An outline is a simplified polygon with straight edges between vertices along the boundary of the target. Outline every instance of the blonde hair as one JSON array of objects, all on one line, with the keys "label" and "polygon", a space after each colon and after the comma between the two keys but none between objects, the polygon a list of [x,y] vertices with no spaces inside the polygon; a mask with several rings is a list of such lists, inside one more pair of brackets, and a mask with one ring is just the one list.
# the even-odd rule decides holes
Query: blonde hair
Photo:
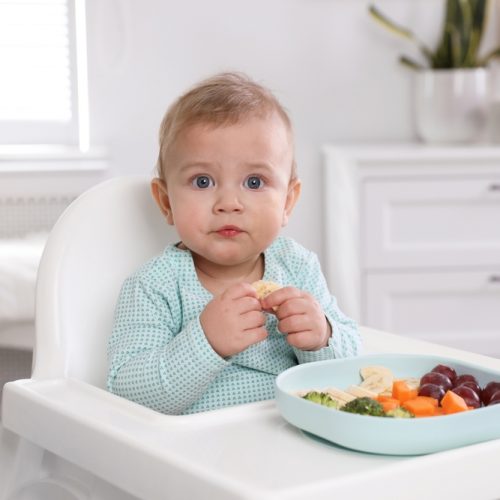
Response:
[{"label": "blonde hair", "polygon": [[[233,125],[250,116],[267,117],[275,111],[282,120],[289,133],[291,142],[293,134],[291,121],[286,111],[270,90],[253,81],[244,74],[231,72],[218,74],[200,82],[176,100],[168,109],[161,123],[159,135],[159,153],[156,168],[156,175],[164,180],[165,165],[169,150],[172,146],[180,132],[193,125],[201,123],[216,126]],[[296,178],[296,166],[294,158],[292,164],[292,179]]]}]

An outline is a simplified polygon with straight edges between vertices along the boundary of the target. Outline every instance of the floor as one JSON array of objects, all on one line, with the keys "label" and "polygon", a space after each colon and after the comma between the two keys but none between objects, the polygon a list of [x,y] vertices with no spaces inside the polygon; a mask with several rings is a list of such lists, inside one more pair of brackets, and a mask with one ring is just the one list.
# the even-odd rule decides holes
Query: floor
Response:
[{"label": "floor", "polygon": [[1,394],[4,384],[10,381],[16,380],[24,378],[29,378],[31,374],[32,360],[32,352],[30,351],[11,349],[0,349],[0,412],[1,410]]}]

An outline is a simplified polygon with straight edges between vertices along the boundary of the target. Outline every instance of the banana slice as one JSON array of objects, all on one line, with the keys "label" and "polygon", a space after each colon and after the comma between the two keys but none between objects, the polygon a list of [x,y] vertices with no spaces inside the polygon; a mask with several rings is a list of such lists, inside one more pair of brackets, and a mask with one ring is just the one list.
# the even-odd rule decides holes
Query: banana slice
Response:
[{"label": "banana slice", "polygon": [[418,389],[420,385],[420,381],[418,378],[412,377],[408,377],[410,378],[405,378],[403,379],[406,383],[411,389]]},{"label": "banana slice", "polygon": [[383,393],[381,392],[392,390],[393,379],[392,375],[389,375],[376,373],[367,377],[363,381],[359,386],[363,388],[378,394]]},{"label": "banana slice", "polygon": [[370,365],[360,369],[360,374],[362,379],[364,380],[374,375],[383,375],[388,377],[392,377],[394,380],[394,375],[390,369],[384,366],[374,365]]},{"label": "banana slice", "polygon": [[355,396],[356,397],[363,397],[376,398],[378,394],[372,391],[366,389],[359,386],[350,386],[347,390],[347,392]]},{"label": "banana slice", "polygon": [[281,288],[281,285],[270,281],[258,280],[251,284],[257,292],[257,298],[262,299],[274,291]]}]

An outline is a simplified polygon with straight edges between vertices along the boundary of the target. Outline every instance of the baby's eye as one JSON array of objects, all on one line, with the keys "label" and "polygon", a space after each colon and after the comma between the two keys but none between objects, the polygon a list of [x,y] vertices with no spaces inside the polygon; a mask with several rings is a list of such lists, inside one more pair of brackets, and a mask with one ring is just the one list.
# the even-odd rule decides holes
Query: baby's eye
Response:
[{"label": "baby's eye", "polygon": [[248,188],[254,190],[260,189],[264,184],[263,180],[260,177],[256,176],[250,176],[245,180],[244,185]]},{"label": "baby's eye", "polygon": [[213,186],[214,184],[213,180],[209,176],[205,175],[197,175],[192,181],[192,186],[200,189],[204,189]]}]

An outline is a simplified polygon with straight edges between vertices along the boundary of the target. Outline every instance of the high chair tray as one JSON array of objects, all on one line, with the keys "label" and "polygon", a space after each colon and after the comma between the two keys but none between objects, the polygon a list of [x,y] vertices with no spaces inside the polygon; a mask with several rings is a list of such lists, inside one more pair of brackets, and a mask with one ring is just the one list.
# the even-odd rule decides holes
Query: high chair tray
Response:
[{"label": "high chair tray", "polygon": [[397,380],[411,377],[420,378],[440,363],[454,368],[458,374],[470,374],[476,377],[481,387],[494,380],[500,382],[500,371],[490,369],[471,363],[444,356],[389,353],[360,356],[354,358],[325,361],[300,365],[289,369],[279,375],[276,381],[276,397],[279,410],[285,419],[292,424],[315,435],[342,446],[365,452],[399,455],[416,455],[436,452],[493,439],[500,438],[500,404],[454,414],[421,418],[393,418],[359,415],[333,409],[305,400],[297,395],[297,391],[320,390],[329,387],[344,389],[361,382],[360,370],[365,367],[377,365],[389,368]]},{"label": "high chair tray", "polygon": [[[235,500],[299,500],[345,498],[387,499],[391,495],[407,500],[441,498],[444,484],[447,494],[457,500],[500,498],[500,485],[497,478],[500,455],[500,439],[421,456],[397,456],[370,454],[351,450],[321,439],[314,439],[282,417],[273,400],[187,416],[171,416],[163,415],[108,393],[104,390],[73,379],[56,378],[47,380],[24,380],[8,383],[4,389],[2,424],[9,436],[18,436],[57,457],[88,471],[142,500]],[[443,355],[479,364],[488,369],[500,369],[500,360],[454,350],[365,329],[366,349],[373,351],[388,351]]]}]

